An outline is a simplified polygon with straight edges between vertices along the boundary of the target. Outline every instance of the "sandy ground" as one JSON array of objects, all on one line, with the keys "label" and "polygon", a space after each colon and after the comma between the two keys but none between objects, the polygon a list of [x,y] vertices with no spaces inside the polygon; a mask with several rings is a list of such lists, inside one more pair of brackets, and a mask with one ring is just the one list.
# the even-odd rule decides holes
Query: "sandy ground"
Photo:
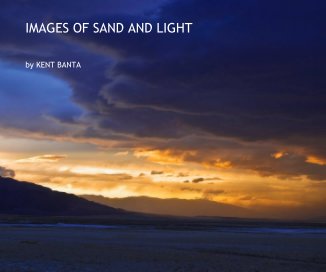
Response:
[{"label": "sandy ground", "polygon": [[148,272],[155,271],[183,271],[187,272],[196,271],[200,272],[217,271],[221,272],[228,271],[276,272],[281,271],[297,272],[304,271],[326,271],[326,234],[293,234],[263,233],[247,233],[212,231],[193,231],[117,229],[48,228],[14,227],[0,227],[0,271],[15,271],[22,272],[43,271],[76,271],[80,272],[87,271],[116,271],[120,272],[137,271]]}]

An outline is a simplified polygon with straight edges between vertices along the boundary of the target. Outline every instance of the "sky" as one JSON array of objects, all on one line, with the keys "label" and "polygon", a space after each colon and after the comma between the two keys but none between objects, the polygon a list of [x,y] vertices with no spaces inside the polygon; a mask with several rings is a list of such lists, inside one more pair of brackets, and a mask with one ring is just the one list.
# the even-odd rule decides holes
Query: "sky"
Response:
[{"label": "sky", "polygon": [[[147,196],[163,198],[206,199],[265,211],[266,217],[285,211],[298,211],[307,216],[325,216],[326,200],[326,100],[325,53],[326,39],[324,33],[326,4],[322,1],[240,0],[161,0],[79,1],[3,0],[0,6],[0,174],[37,183],[56,190],[79,194],[95,194],[110,197]],[[25,34],[25,22],[52,22],[62,22],[193,22],[192,33],[160,35],[154,33],[133,35],[121,34]],[[25,61],[79,60],[83,69],[75,70],[54,69],[44,70],[25,70]]]}]

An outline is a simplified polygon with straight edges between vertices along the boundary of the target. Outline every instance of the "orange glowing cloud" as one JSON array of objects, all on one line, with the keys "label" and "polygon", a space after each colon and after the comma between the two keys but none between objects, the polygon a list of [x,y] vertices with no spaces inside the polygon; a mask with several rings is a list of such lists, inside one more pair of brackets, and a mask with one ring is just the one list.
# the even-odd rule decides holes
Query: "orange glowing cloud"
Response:
[{"label": "orange glowing cloud", "polygon": [[224,169],[228,169],[232,167],[232,163],[229,161],[224,161],[220,159],[218,159],[214,162],[214,166],[218,168]]},{"label": "orange glowing cloud", "polygon": [[309,156],[306,158],[306,162],[309,163],[318,165],[325,166],[326,164],[326,160],[313,156]]},{"label": "orange glowing cloud", "polygon": [[278,159],[279,159],[287,155],[288,154],[282,151],[278,151],[280,152],[277,152],[271,155],[273,158]]},{"label": "orange glowing cloud", "polygon": [[32,157],[18,160],[15,162],[22,163],[46,163],[57,162],[61,160],[66,158],[68,156],[64,155],[48,154],[44,155],[36,156]]},{"label": "orange glowing cloud", "polygon": [[138,149],[134,151],[134,153],[135,157],[140,158],[145,158],[150,161],[153,162],[161,164],[170,164],[179,165],[183,163],[186,159],[187,157],[194,156],[196,155],[196,151],[178,151],[167,149],[169,150],[154,150]]}]

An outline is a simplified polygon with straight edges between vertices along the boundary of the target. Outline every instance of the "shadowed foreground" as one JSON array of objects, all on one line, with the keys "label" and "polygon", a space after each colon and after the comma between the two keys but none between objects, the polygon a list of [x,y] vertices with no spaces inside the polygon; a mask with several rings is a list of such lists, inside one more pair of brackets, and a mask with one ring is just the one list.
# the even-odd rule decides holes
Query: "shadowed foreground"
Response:
[{"label": "shadowed foreground", "polygon": [[0,226],[0,271],[89,271],[196,271],[200,272],[207,271],[274,271],[326,271],[326,234],[292,233],[250,233],[214,231],[194,231],[122,229],[107,229],[83,227],[26,227]]}]

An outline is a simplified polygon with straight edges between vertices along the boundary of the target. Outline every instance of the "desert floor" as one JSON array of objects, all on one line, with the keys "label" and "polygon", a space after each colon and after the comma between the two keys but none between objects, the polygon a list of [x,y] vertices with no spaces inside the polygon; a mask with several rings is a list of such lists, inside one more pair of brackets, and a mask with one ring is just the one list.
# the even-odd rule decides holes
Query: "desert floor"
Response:
[{"label": "desert floor", "polygon": [[326,271],[326,233],[281,233],[265,231],[261,232],[217,231],[211,230],[207,231],[139,229],[128,228],[110,229],[83,227],[52,227],[0,226],[0,271],[16,271],[21,272],[44,271],[82,271],[116,271],[120,272],[137,271],[148,272],[155,271],[183,271],[187,272],[196,271],[200,272],[211,271],[233,271],[272,272],[285,271],[293,272],[308,271]]}]

